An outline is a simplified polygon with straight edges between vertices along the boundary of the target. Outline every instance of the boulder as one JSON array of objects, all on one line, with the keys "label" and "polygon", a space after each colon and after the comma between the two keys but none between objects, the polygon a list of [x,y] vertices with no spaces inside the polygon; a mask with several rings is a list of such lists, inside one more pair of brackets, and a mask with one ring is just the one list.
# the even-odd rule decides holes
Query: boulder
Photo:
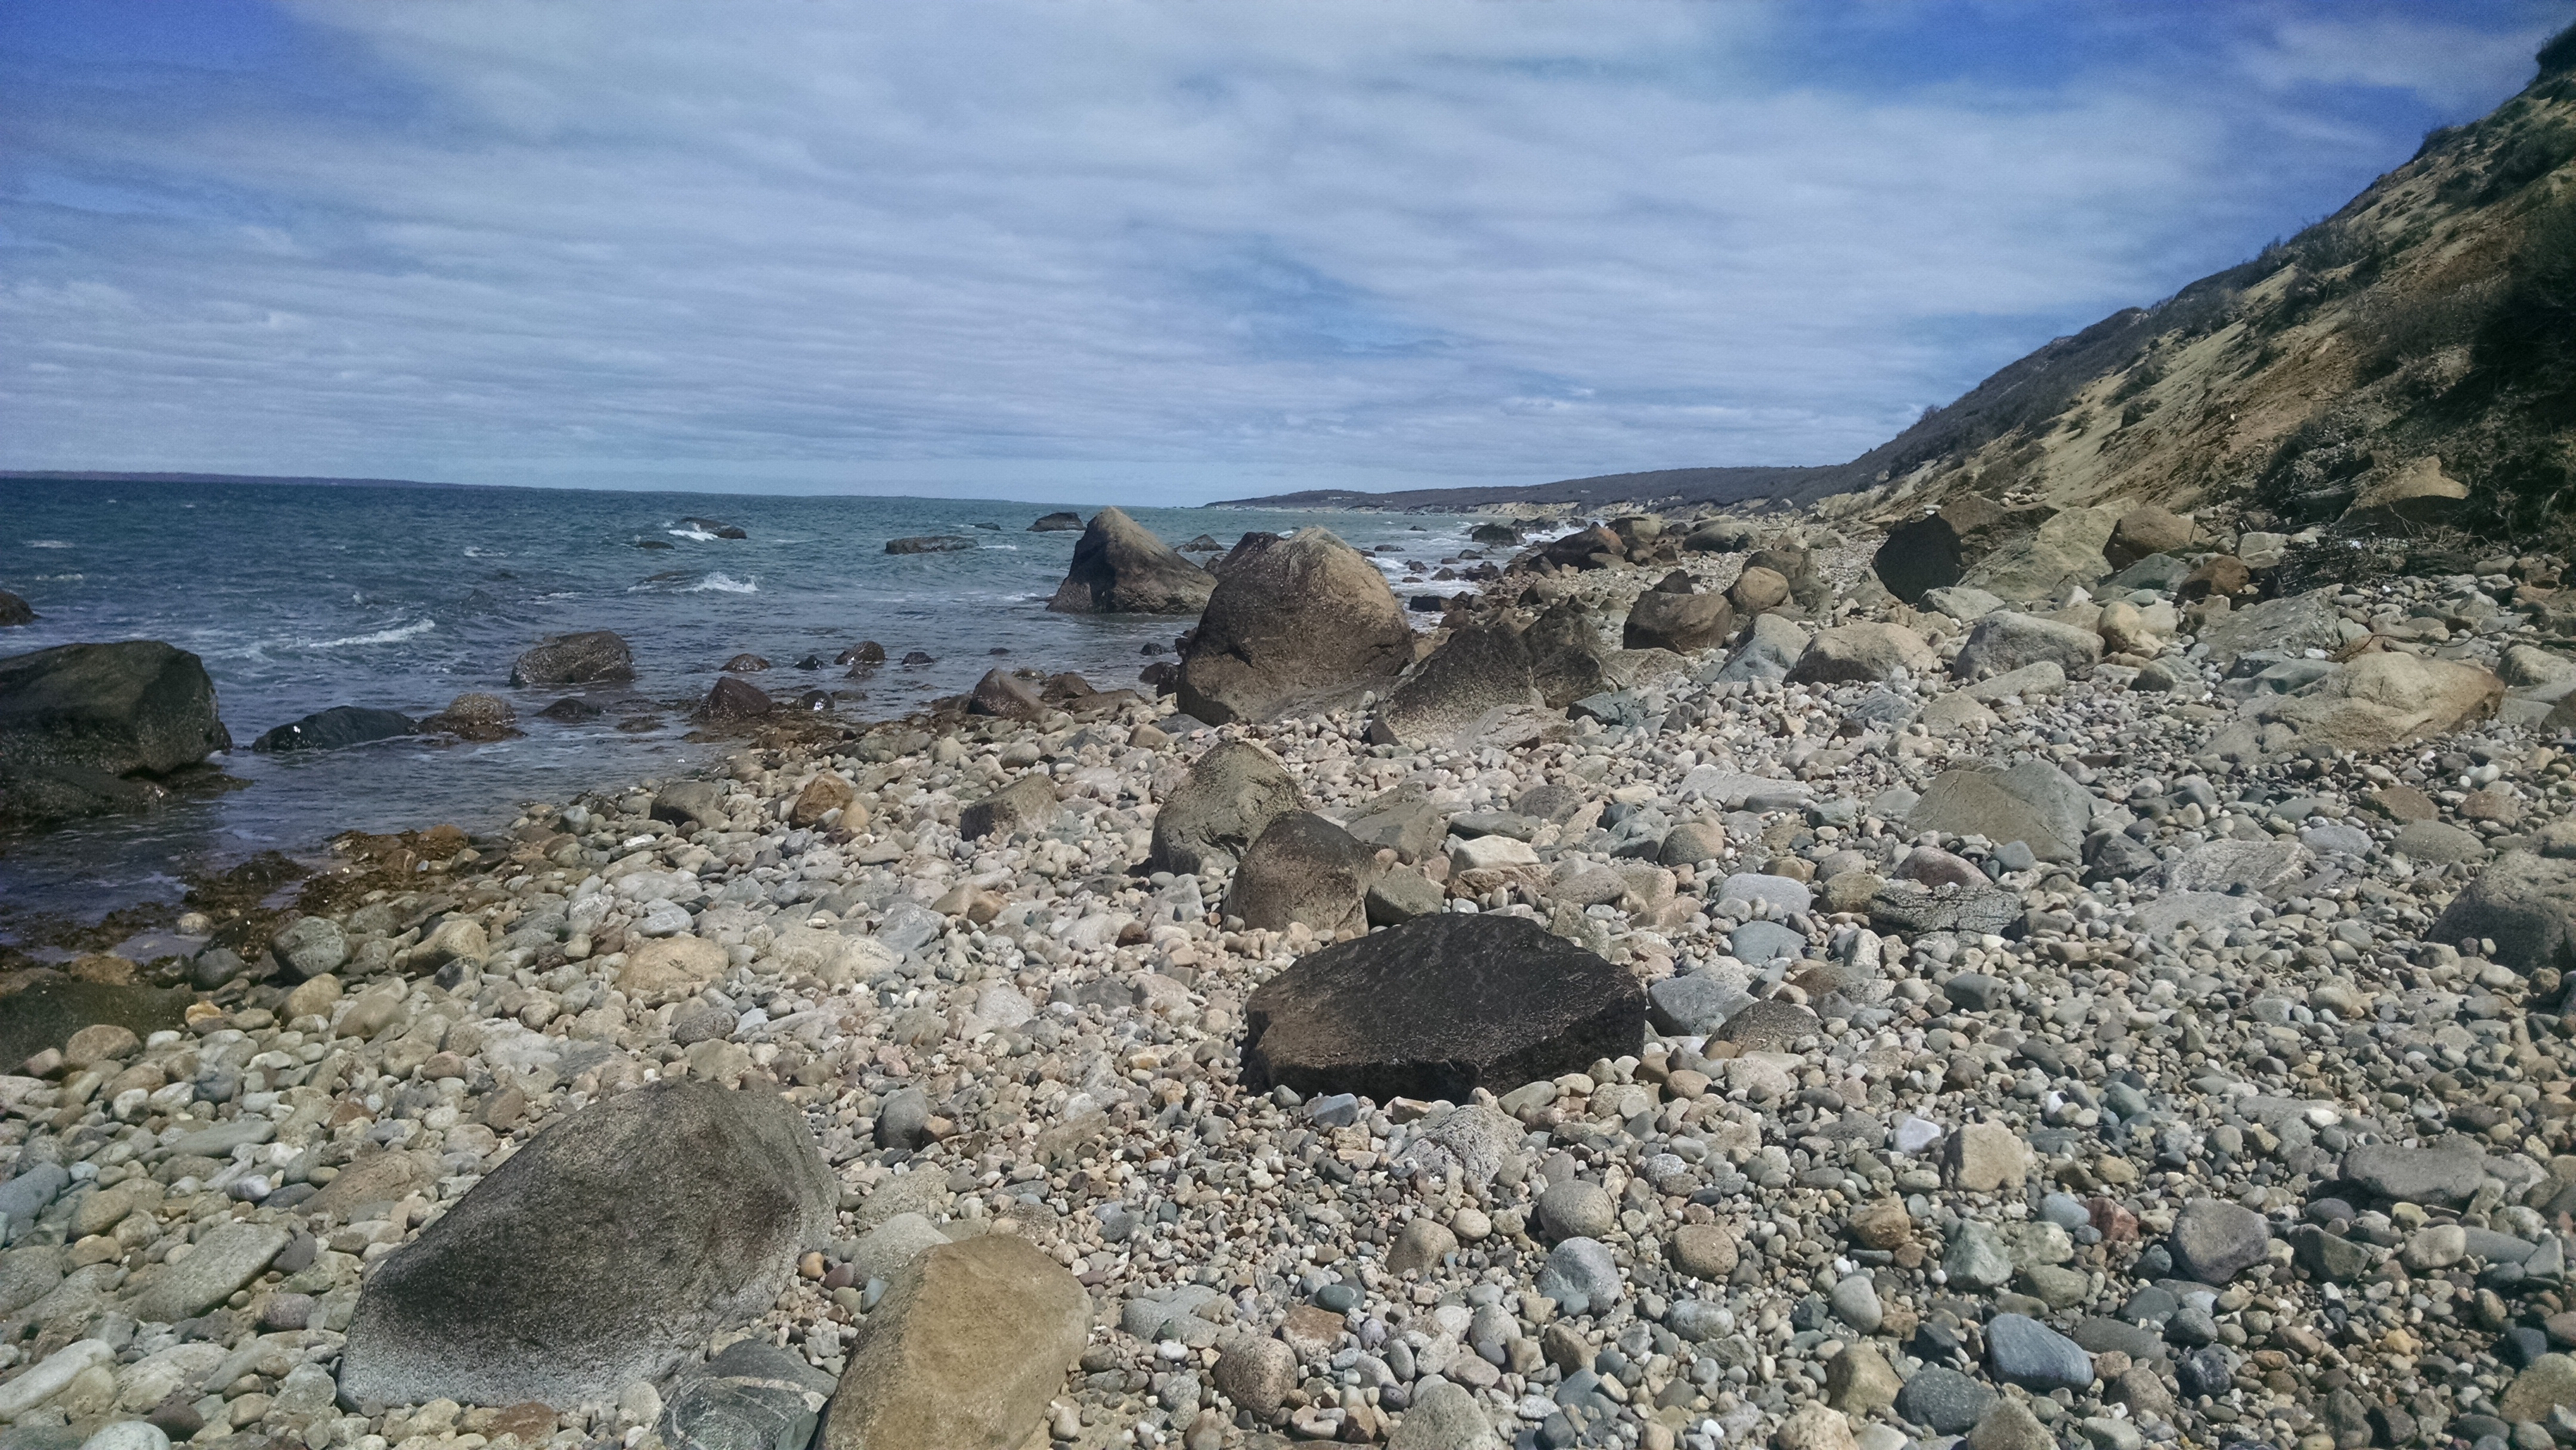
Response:
[{"label": "boulder", "polygon": [[1276,759],[1251,742],[1231,741],[1212,746],[1194,765],[1187,780],[1165,800],[1153,823],[1149,859],[1152,869],[1193,875],[1212,862],[1233,865],[1275,818],[1304,808],[1294,781]]},{"label": "boulder", "polygon": [[1871,562],[1879,582],[1900,601],[1919,605],[1927,591],[1956,585],[1966,572],[1960,538],[1950,521],[1938,513],[1892,526]]},{"label": "boulder", "polygon": [[1116,507],[1095,513],[1075,548],[1067,575],[1046,609],[1066,613],[1195,614],[1205,607],[1218,584],[1214,576],[1185,558]]},{"label": "boulder", "polygon": [[26,1059],[48,1048],[62,1048],[82,1029],[104,1024],[125,1028],[139,1037],[182,1026],[182,1014],[194,996],[184,988],[158,989],[49,977],[0,998],[0,1074],[15,1074]]},{"label": "boulder", "polygon": [[1539,546],[1535,556],[1541,561],[1558,568],[1584,570],[1609,568],[1623,561],[1626,555],[1626,542],[1610,529],[1595,526],[1580,530]]},{"label": "boulder", "polygon": [[1366,895],[1378,871],[1374,850],[1325,818],[1302,810],[1285,813],[1271,821],[1251,845],[1228,890],[1224,910],[1254,929],[1283,931],[1299,922],[1327,938],[1358,935],[1367,929]]},{"label": "boulder", "polygon": [[2497,944],[2493,959],[2526,975],[2542,968],[2576,972],[2576,862],[2517,850],[2504,853],[2452,901],[2425,936],[2428,941],[2454,945],[2468,939],[2491,939]]},{"label": "boulder", "polygon": [[711,689],[698,711],[700,718],[718,721],[756,719],[775,713],[777,702],[760,688],[735,676],[722,676]]},{"label": "boulder", "polygon": [[890,555],[914,555],[969,551],[979,547],[971,537],[952,535],[933,535],[929,536],[911,536],[889,540],[884,547],[884,552]]},{"label": "boulder", "polygon": [[1469,532],[1470,541],[1477,544],[1516,546],[1522,542],[1523,535],[1519,528],[1508,523],[1488,522],[1475,525]]},{"label": "boulder", "polygon": [[1955,677],[1972,681],[2004,674],[2041,661],[2052,662],[2071,675],[2089,671],[2100,659],[2104,644],[2098,632],[2018,612],[2002,609],[1977,619],[1951,668]]},{"label": "boulder", "polygon": [[203,762],[210,753],[231,749],[232,739],[219,718],[213,685],[198,657],[157,641],[136,640],[109,644],[71,644],[0,659],[0,814],[32,819],[58,819],[147,804],[161,793],[147,781]]},{"label": "boulder", "polygon": [[1426,785],[1408,780],[1363,802],[1342,823],[1345,830],[1372,849],[1392,849],[1402,861],[1415,862],[1437,853],[1444,839],[1447,815],[1432,798]]},{"label": "boulder", "polygon": [[1528,648],[1520,635],[1502,623],[1462,625],[1395,688],[1380,707],[1371,728],[1371,738],[1379,743],[1421,747],[1469,736],[1499,712],[1538,708],[1543,704]]},{"label": "boulder", "polygon": [[630,648],[625,640],[613,632],[602,630],[549,636],[517,658],[509,682],[516,687],[543,687],[590,683],[631,681],[634,677]]},{"label": "boulder", "polygon": [[1709,680],[1713,683],[1756,682],[1777,683],[1784,681],[1789,671],[1803,655],[1811,638],[1809,631],[1774,612],[1754,615],[1741,646]]},{"label": "boulder", "polygon": [[1724,595],[1664,591],[1660,588],[1638,596],[1623,625],[1622,646],[1628,649],[1667,649],[1679,653],[1692,653],[1718,646],[1734,631],[1734,610]]},{"label": "boulder", "polygon": [[1282,1083],[1304,1093],[1355,1092],[1383,1102],[1398,1096],[1464,1101],[1473,1087],[1505,1090],[1640,1050],[1645,1026],[1645,994],[1634,975],[1520,917],[1441,912],[1308,954],[1255,991],[1247,1003],[1243,1071],[1259,1087]]},{"label": "boulder", "polygon": [[1746,567],[1730,587],[1727,596],[1733,608],[1750,616],[1783,607],[1790,598],[1788,581],[1776,571],[1762,567]]},{"label": "boulder", "polygon": [[2193,520],[2153,504],[2142,504],[2120,515],[2104,546],[2105,559],[2113,570],[2123,570],[2153,555],[2173,553],[2188,546],[2196,535]]},{"label": "boulder", "polygon": [[2483,668],[2395,651],[2374,651],[2357,656],[2338,673],[2301,693],[2258,701],[2251,714],[2260,725],[2260,751],[2268,759],[2313,750],[2376,752],[2445,734],[2494,715],[2504,695],[2503,683]]},{"label": "boulder", "polygon": [[1041,516],[1030,525],[1027,531],[1036,532],[1070,532],[1083,530],[1085,526],[1079,513],[1071,511],[1056,511]]},{"label": "boulder", "polygon": [[996,1232],[933,1248],[892,1279],[882,1302],[862,1320],[821,1432],[818,1450],[1014,1450],[1037,1439],[1047,1412],[1083,1349],[1091,1324],[1091,1298],[1074,1276],[1037,1247],[1015,1234]]},{"label": "boulder", "polygon": [[2201,626],[2198,641],[2207,647],[2212,660],[2224,669],[2248,652],[2272,651],[2295,656],[2310,648],[2332,650],[2341,646],[2340,615],[2332,599],[2336,591],[2328,588],[2240,607]]},{"label": "boulder", "polygon": [[482,692],[467,692],[454,697],[443,711],[423,719],[419,726],[426,732],[451,734],[468,741],[489,742],[517,736],[515,707],[502,697]]},{"label": "boulder", "polygon": [[481,1405],[613,1403],[629,1381],[662,1379],[718,1332],[764,1312],[784,1287],[800,1254],[831,1232],[839,1190],[795,1107],[773,1094],[730,1091],[699,1082],[663,1082],[605,1098],[559,1120],[484,1177],[414,1241],[378,1262],[365,1280],[340,1359],[338,1381],[343,1400],[356,1404],[417,1404],[441,1397]]},{"label": "boulder", "polygon": [[1884,623],[1860,623],[1818,630],[1787,675],[1788,682],[1826,684],[1887,681],[1901,671],[1917,677],[1930,673],[1938,658],[1923,638],[1903,626]]},{"label": "boulder", "polygon": [[1608,653],[1596,619],[1579,601],[1568,599],[1547,608],[1520,637],[1530,656],[1533,681],[1548,709],[1563,709],[1580,699],[1617,687],[1608,668]]},{"label": "boulder", "polygon": [[[856,789],[847,778],[833,771],[826,770],[819,773],[803,787],[792,803],[788,819],[791,827],[808,828],[821,824],[830,811],[840,810],[845,823],[851,823],[852,809],[858,802]],[[862,822],[866,819],[862,810],[858,818]]]},{"label": "boulder", "polygon": [[651,819],[689,827],[723,828],[729,821],[726,786],[723,782],[706,780],[682,780],[663,786],[655,793],[647,812]]},{"label": "boulder", "polygon": [[2021,603],[2057,598],[2071,586],[2093,584],[2111,571],[2103,551],[2121,515],[2104,506],[2065,509],[2043,521],[2029,534],[2004,542],[1970,568],[1959,582],[1986,590],[2009,602]]},{"label": "boulder", "polygon": [[0,628],[23,626],[32,623],[39,617],[24,598],[5,590],[0,590]]},{"label": "boulder", "polygon": [[1792,600],[1810,615],[1823,616],[1832,604],[1832,589],[1813,551],[1798,544],[1778,543],[1749,554],[1745,570],[1764,569],[1777,574],[1786,582]]},{"label": "boulder", "polygon": [[1059,814],[1056,790],[1052,777],[1043,771],[1032,771],[982,801],[966,808],[960,815],[958,831],[961,840],[976,840],[1019,833],[1040,834],[1051,828]]},{"label": "boulder", "polygon": [[982,676],[970,693],[967,705],[968,714],[1027,722],[1036,721],[1047,709],[1035,691],[1003,669],[993,669]]},{"label": "boulder", "polygon": [[2413,459],[2365,483],[2341,517],[2341,524],[2368,529],[2412,528],[2449,522],[2460,513],[2470,494],[2468,485],[2444,475],[2439,457],[2427,455]]},{"label": "boulder", "polygon": [[2091,819],[2092,796],[2053,764],[2032,759],[2002,771],[1982,766],[1954,767],[1936,778],[1906,817],[1907,832],[1939,831],[1956,835],[1979,835],[1999,845],[2021,840],[2044,860],[2077,863]]},{"label": "boulder", "polygon": [[250,748],[265,753],[337,749],[414,735],[420,728],[415,720],[396,711],[339,705],[277,727],[257,737]]},{"label": "boulder", "polygon": [[1413,660],[1414,636],[1383,574],[1362,555],[1325,529],[1307,527],[1288,539],[1261,532],[1247,534],[1225,558],[1219,580],[1180,665],[1178,695],[1182,711],[1210,724],[1263,720],[1343,702],[1369,689],[1384,688]]},{"label": "boulder", "polygon": [[802,1450],[810,1444],[818,1419],[815,1408],[834,1391],[836,1380],[808,1364],[801,1356],[756,1338],[732,1343],[669,1387],[658,1429],[662,1445],[682,1450]]}]

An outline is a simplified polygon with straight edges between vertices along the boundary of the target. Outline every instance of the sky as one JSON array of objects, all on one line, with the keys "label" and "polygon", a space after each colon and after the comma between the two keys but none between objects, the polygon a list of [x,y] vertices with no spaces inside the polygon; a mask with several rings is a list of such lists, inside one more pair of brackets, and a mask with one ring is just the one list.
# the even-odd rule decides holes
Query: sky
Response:
[{"label": "sky", "polygon": [[424,3],[88,0],[0,5],[0,466],[398,477],[462,482],[1190,502],[1284,489],[1518,484],[1646,468],[1845,461],[2049,338],[2167,294],[2322,216],[2412,153],[2424,130],[2478,116],[2529,81],[2536,46],[2576,16],[2571,0],[1726,3],[1559,0],[970,0],[934,6],[803,0],[446,0]]}]

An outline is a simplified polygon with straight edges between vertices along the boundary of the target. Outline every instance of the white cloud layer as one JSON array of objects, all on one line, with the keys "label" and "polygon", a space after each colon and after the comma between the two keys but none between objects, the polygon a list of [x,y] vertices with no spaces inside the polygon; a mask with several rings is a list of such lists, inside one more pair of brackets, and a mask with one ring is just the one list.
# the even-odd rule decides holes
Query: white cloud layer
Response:
[{"label": "white cloud layer", "polygon": [[68,75],[0,101],[0,413],[0,465],[337,472],[492,481],[868,487],[1201,498],[1241,488],[1545,478],[1683,464],[1829,462],[1856,454],[2051,334],[2160,294],[2333,207],[2435,121],[2477,114],[2524,81],[2546,6],[2218,11],[1948,6],[1995,54],[1908,64],[1905,7],[1863,7],[1820,27],[1813,9],[1620,3],[752,5],[446,2],[296,10],[286,66],[191,78],[180,106],[130,74]]}]

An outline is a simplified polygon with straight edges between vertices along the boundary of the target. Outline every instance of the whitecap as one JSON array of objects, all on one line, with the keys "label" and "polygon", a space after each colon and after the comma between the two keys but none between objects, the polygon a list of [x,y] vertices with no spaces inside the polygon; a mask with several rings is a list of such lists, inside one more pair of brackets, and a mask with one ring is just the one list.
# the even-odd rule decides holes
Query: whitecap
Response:
[{"label": "whitecap", "polygon": [[54,549],[67,549],[74,546],[69,542],[57,540],[28,540],[27,547]]},{"label": "whitecap", "polygon": [[506,551],[488,550],[475,546],[468,546],[463,551],[465,556],[471,558],[504,558],[509,557]]},{"label": "whitecap", "polygon": [[719,537],[711,532],[693,528],[672,528],[665,531],[671,535],[695,541],[708,542],[714,541]]},{"label": "whitecap", "polygon": [[319,649],[392,643],[416,637],[435,628],[435,620],[425,618],[411,624],[394,627],[373,633],[319,642],[309,647]]},{"label": "whitecap", "polygon": [[713,572],[681,592],[703,592],[710,591],[746,594],[758,592],[756,576],[746,580],[738,580],[721,572]]}]

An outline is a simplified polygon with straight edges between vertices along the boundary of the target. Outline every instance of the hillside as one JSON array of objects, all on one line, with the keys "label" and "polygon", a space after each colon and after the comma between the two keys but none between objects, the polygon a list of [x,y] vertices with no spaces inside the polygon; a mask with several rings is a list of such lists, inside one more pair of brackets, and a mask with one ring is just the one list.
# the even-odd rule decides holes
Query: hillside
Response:
[{"label": "hillside", "polygon": [[2296,524],[2332,521],[2368,486],[2429,455],[2471,491],[2455,522],[2487,534],[2567,544],[2576,526],[2576,164],[2576,27],[2543,47],[2533,83],[2480,121],[2431,133],[2416,154],[2326,220],[2152,306],[2125,309],[2076,334],[2051,341],[1851,463],[1814,468],[1688,469],[1603,476],[1525,488],[1455,489],[1372,495],[1330,492],[1237,501],[1248,504],[1438,508],[1554,503],[1586,508],[1828,502],[1827,511],[1891,522],[1962,491],[2067,505],[2147,498],[2179,510],[2222,506]]},{"label": "hillside", "polygon": [[2296,524],[2334,520],[2364,488],[2426,454],[2471,490],[2460,523],[2503,536],[2568,535],[2576,466],[2576,29],[2544,47],[2536,81],[2481,121],[2429,134],[2419,152],[2326,220],[2151,307],[2126,310],[2040,348],[1855,462],[1867,491],[1845,506],[1892,518],[1961,491],[2027,495],[2062,505],[2147,497],[2177,509],[2234,504]]}]

